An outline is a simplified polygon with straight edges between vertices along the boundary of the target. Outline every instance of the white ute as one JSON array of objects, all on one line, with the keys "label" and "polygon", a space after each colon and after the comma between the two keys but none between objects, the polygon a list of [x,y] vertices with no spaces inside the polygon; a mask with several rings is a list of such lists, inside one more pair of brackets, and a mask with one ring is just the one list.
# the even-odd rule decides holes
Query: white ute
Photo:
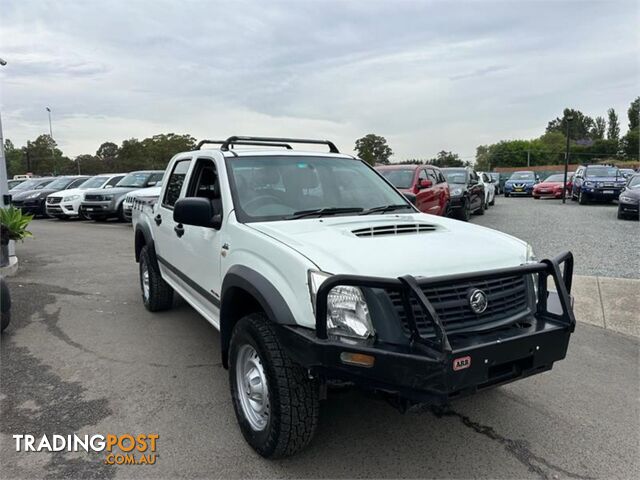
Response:
[{"label": "white ute", "polygon": [[[330,141],[236,136],[223,141],[201,141],[196,151],[178,154],[169,162],[158,201],[134,212],[135,257],[139,264],[142,299],[148,311],[171,309],[175,291],[218,330],[223,364],[229,371],[230,391],[240,429],[248,443],[264,457],[275,458],[293,454],[309,443],[316,428],[321,402],[332,383],[350,383],[385,396],[403,410],[417,402],[440,406],[464,395],[546,371],[565,356],[575,324],[570,295],[573,259],[569,252],[538,262],[529,244],[503,233],[451,219],[419,213],[393,186],[362,160],[340,153]],[[329,153],[296,151],[290,146],[303,143],[328,146]]]}]

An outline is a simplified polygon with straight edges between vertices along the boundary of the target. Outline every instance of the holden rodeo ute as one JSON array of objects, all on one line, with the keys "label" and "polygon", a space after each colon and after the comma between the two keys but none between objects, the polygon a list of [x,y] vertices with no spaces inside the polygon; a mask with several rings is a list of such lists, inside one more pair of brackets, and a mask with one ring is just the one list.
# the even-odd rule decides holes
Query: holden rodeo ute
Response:
[{"label": "holden rodeo ute", "polygon": [[[570,295],[573,265],[572,253],[538,261],[528,244],[507,234],[448,218],[421,213],[369,164],[339,151],[331,141],[233,136],[224,141],[203,140],[196,151],[177,154],[170,160],[158,201],[134,215],[135,251],[144,305],[150,312],[170,309],[175,291],[220,331],[222,363],[228,369],[231,396],[239,426],[247,442],[262,456],[273,458],[294,454],[310,442],[316,428],[321,403],[331,383],[351,384],[383,394],[405,408],[414,404],[444,405],[456,398],[552,369],[553,363],[564,358],[575,323]],[[329,153],[293,150],[295,144],[325,145]]]}]

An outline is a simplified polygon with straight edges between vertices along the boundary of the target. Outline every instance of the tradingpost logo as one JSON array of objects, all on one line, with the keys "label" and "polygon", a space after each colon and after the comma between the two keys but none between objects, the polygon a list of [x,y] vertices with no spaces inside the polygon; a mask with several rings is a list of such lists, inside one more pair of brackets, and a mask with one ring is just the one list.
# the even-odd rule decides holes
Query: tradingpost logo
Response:
[{"label": "tradingpost logo", "polygon": [[13,434],[16,444],[16,452],[79,452],[84,451],[88,453],[95,452],[105,452],[104,463],[110,465],[154,465],[157,459],[157,446],[158,434],[125,434],[117,435],[113,434],[77,435],[60,435],[56,434],[37,436],[25,434]]}]

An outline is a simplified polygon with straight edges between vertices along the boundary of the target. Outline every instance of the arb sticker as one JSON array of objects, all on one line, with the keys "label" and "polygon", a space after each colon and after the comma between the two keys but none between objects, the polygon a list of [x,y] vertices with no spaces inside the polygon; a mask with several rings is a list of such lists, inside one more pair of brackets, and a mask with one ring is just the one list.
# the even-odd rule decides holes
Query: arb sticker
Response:
[{"label": "arb sticker", "polygon": [[464,356],[466,357],[461,357],[453,360],[453,370],[456,371],[464,369],[469,368],[471,364],[471,357],[469,356]]}]

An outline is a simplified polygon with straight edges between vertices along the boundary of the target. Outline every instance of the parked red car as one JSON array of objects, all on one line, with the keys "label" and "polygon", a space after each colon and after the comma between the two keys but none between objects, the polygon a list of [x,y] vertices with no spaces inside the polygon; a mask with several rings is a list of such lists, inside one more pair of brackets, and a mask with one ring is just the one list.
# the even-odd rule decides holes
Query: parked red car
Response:
[{"label": "parked red car", "polygon": [[[558,198],[562,198],[562,187],[564,179],[564,173],[560,173],[558,174],[553,174],[548,177],[542,182],[535,185],[533,189],[533,195],[534,199],[538,199],[542,197]],[[567,177],[567,182],[566,186],[567,192],[571,192],[572,179],[573,173],[569,173]]]},{"label": "parked red car", "polygon": [[426,165],[390,165],[375,167],[378,172],[403,193],[409,193],[416,196],[415,206],[422,212],[436,215],[445,216],[448,209],[450,198],[449,187],[444,176],[438,167]]}]

